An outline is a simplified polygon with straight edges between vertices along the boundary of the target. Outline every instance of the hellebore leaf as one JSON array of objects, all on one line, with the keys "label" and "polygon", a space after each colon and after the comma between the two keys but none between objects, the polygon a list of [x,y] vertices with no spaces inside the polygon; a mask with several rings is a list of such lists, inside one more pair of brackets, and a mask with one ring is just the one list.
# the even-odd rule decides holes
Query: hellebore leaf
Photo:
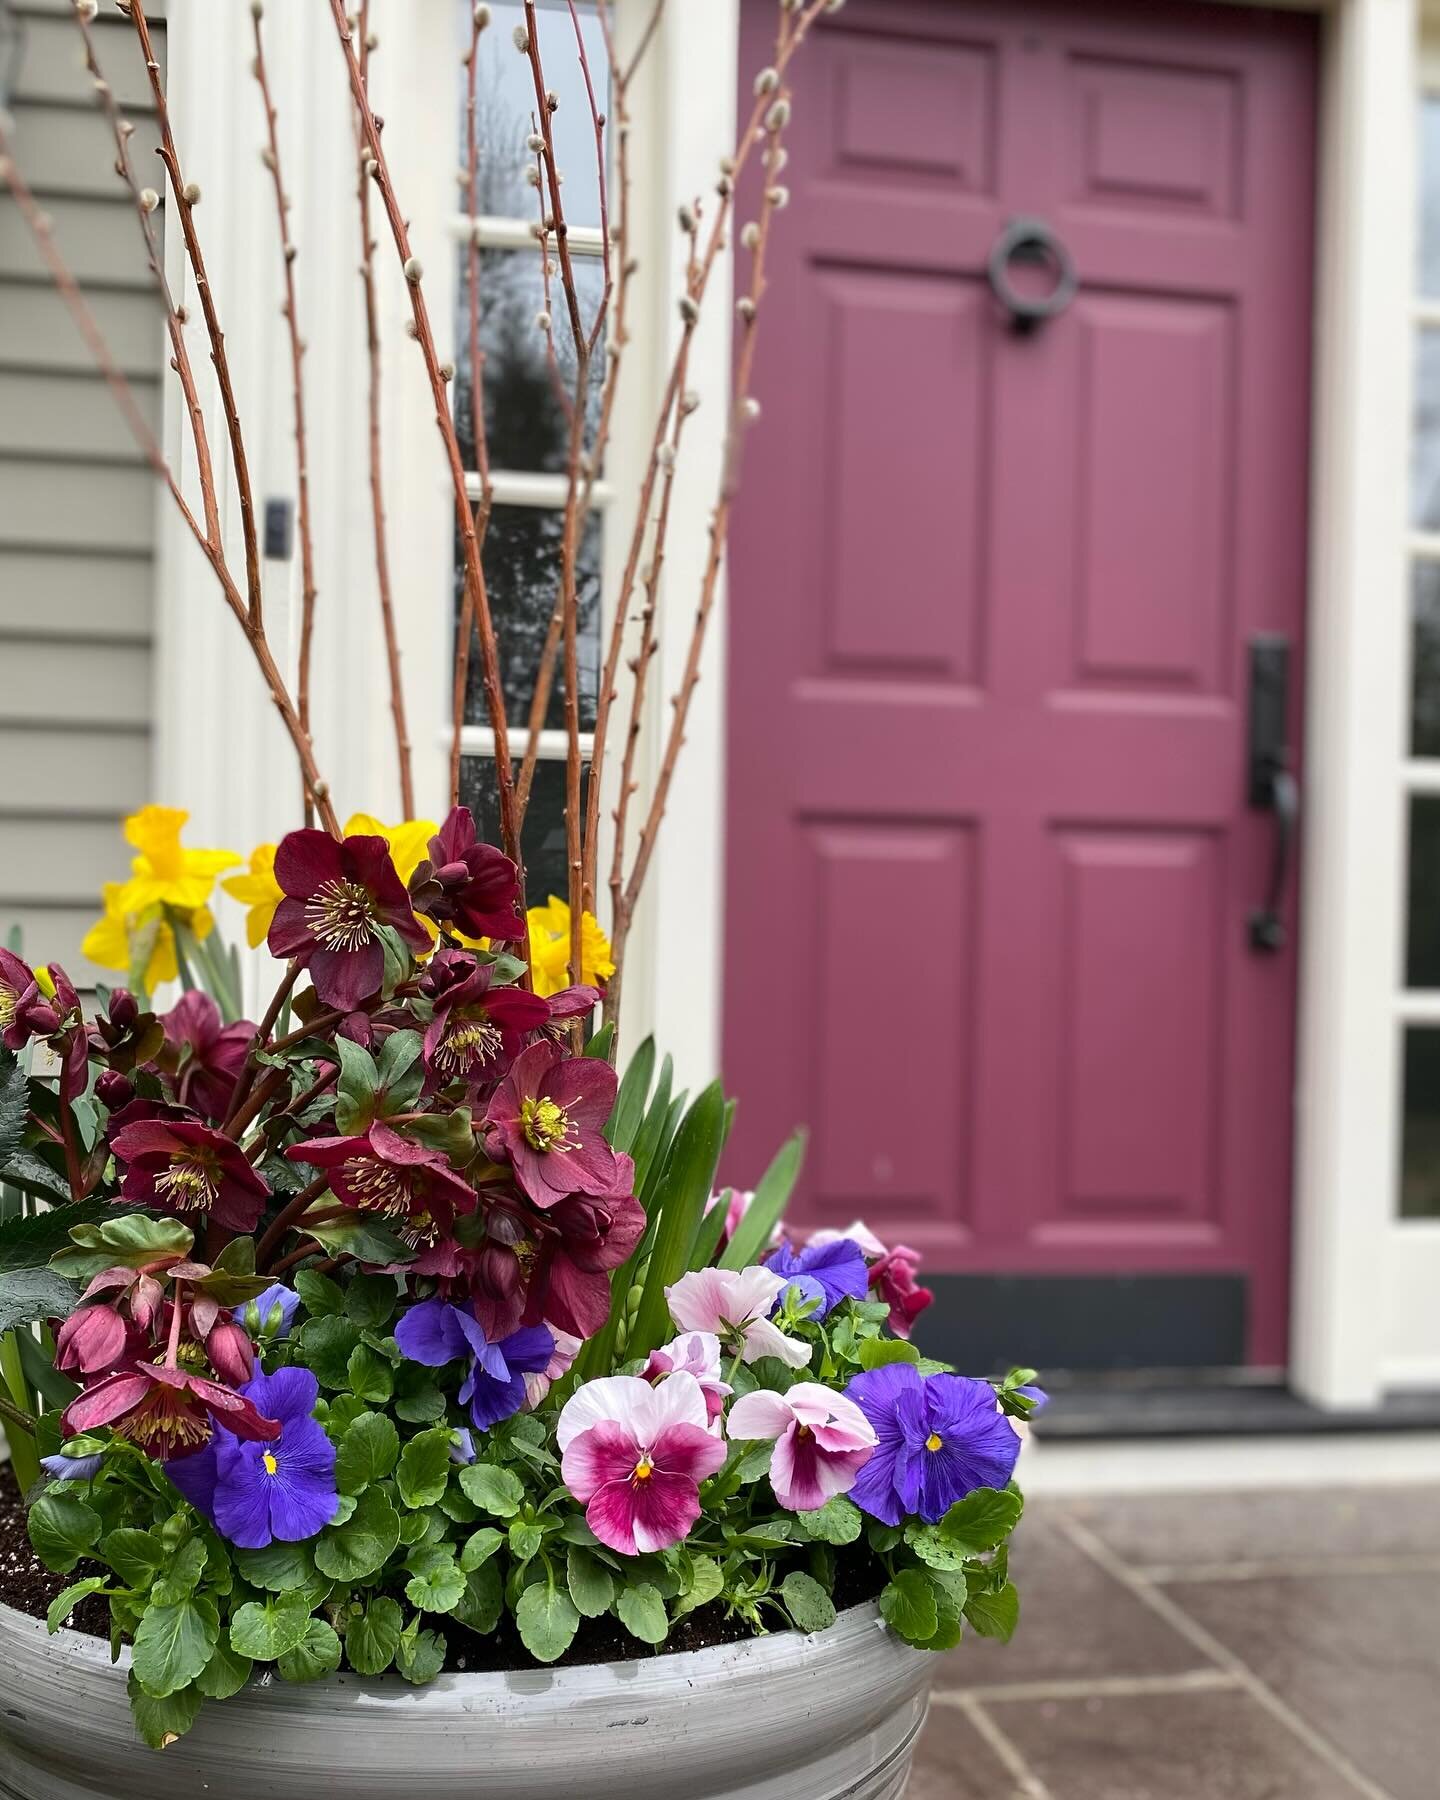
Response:
[{"label": "hellebore leaf", "polygon": [[403,1624],[403,1614],[399,1603],[387,1596],[371,1600],[363,1610],[352,1614],[346,1626],[345,1653],[351,1667],[361,1675],[378,1675],[390,1666],[399,1646]]},{"label": "hellebore leaf", "polygon": [[49,1490],[41,1495],[28,1510],[27,1521],[30,1541],[41,1561],[56,1573],[68,1573],[100,1537],[103,1527],[101,1516],[75,1494]]},{"label": "hellebore leaf", "polygon": [[914,1568],[902,1570],[879,1596],[879,1609],[884,1619],[898,1635],[914,1645],[923,1644],[936,1634],[938,1623],[937,1605],[934,1588],[923,1571]]},{"label": "hellebore leaf", "polygon": [[52,1635],[64,1625],[77,1605],[90,1594],[102,1589],[106,1584],[105,1576],[86,1578],[63,1589],[50,1604],[46,1616],[47,1629]]},{"label": "hellebore leaf", "polygon": [[50,1259],[50,1266],[64,1276],[84,1280],[106,1267],[123,1266],[134,1268],[149,1262],[188,1255],[194,1246],[194,1233],[177,1218],[152,1218],[139,1214],[108,1218],[98,1225],[65,1219],[66,1207],[42,1216],[48,1220],[64,1220],[72,1245],[56,1252]]},{"label": "hellebore leaf", "polygon": [[15,1054],[9,1051],[0,1051],[0,1165],[5,1164],[21,1145],[28,1115],[29,1095],[28,1077]]},{"label": "hellebore leaf", "polygon": [[347,1254],[362,1262],[381,1264],[399,1263],[413,1260],[416,1252],[393,1233],[360,1214],[355,1214],[344,1218],[304,1227],[305,1234],[321,1244],[333,1254]]},{"label": "hellebore leaf", "polygon": [[993,1593],[972,1593],[964,1606],[964,1616],[979,1635],[1009,1641],[1018,1623],[1019,1609],[1019,1592],[1009,1581]]},{"label": "hellebore leaf", "polygon": [[229,1698],[243,1687],[250,1677],[254,1666],[251,1659],[237,1653],[230,1645],[228,1627],[221,1631],[219,1640],[209,1661],[196,1680],[196,1686],[205,1697],[219,1701]]},{"label": "hellebore leaf", "polygon": [[150,1749],[163,1750],[183,1736],[195,1722],[204,1698],[198,1683],[162,1698],[156,1698],[146,1693],[132,1669],[126,1685],[138,1734]]},{"label": "hellebore leaf", "polygon": [[524,1498],[524,1486],[513,1471],[490,1464],[478,1462],[461,1469],[459,1477],[460,1486],[467,1497],[484,1511],[494,1516],[507,1519],[515,1516]]},{"label": "hellebore leaf", "polygon": [[539,1580],[527,1588],[520,1597],[516,1610],[516,1622],[522,1641],[537,1660],[543,1663],[552,1663],[568,1650],[578,1630],[581,1616],[567,1591]]},{"label": "hellebore leaf", "polygon": [[43,1318],[65,1319],[74,1310],[79,1300],[79,1290],[47,1267],[0,1271],[0,1334]]},{"label": "hellebore leaf", "polygon": [[405,1506],[413,1508],[436,1505],[445,1494],[451,1469],[450,1452],[452,1433],[448,1428],[438,1427],[419,1433],[406,1444],[400,1458],[395,1481]]},{"label": "hellebore leaf", "polygon": [[341,1642],[333,1627],[322,1619],[312,1617],[308,1620],[304,1634],[298,1644],[278,1658],[277,1667],[282,1678],[291,1683],[305,1683],[323,1678],[338,1669],[341,1658]]},{"label": "hellebore leaf", "polygon": [[208,1664],[219,1637],[219,1618],[215,1603],[206,1596],[190,1596],[169,1605],[148,1606],[135,1635],[132,1652],[132,1667],[142,1687],[154,1698],[163,1699],[191,1683]]},{"label": "hellebore leaf", "polygon": [[580,1546],[570,1545],[567,1550],[566,1574],[569,1594],[578,1612],[588,1618],[603,1616],[614,1602],[615,1586],[613,1575],[590,1551]]},{"label": "hellebore leaf", "polygon": [[787,1575],[781,1585],[781,1595],[797,1629],[809,1633],[822,1631],[834,1624],[836,1617],[835,1608],[830,1596],[813,1576],[795,1569]]},{"label": "hellebore leaf", "polygon": [[384,1479],[394,1469],[399,1453],[399,1436],[394,1423],[384,1414],[366,1411],[362,1413],[350,1423],[339,1443],[336,1460],[336,1480],[341,1494],[358,1494],[372,1482]]},{"label": "hellebore leaf", "polygon": [[653,1645],[662,1643],[668,1633],[669,1625],[663,1600],[658,1590],[648,1582],[622,1588],[616,1602],[616,1612],[628,1632],[641,1641]]},{"label": "hellebore leaf", "polygon": [[382,1489],[371,1487],[360,1495],[353,1514],[344,1524],[326,1527],[314,1544],[315,1563],[320,1572],[338,1581],[352,1582],[364,1579],[382,1566],[399,1543],[399,1517]]}]

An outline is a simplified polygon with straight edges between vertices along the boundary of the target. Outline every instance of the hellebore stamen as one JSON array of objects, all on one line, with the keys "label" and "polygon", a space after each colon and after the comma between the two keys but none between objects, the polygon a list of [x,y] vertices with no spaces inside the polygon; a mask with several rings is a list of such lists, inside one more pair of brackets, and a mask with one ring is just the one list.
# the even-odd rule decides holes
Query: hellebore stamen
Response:
[{"label": "hellebore stamen", "polygon": [[347,1184],[361,1209],[395,1217],[409,1215],[412,1195],[409,1183],[401,1174],[383,1163],[357,1158],[343,1164],[343,1173]]},{"label": "hellebore stamen", "polygon": [[374,902],[365,888],[352,880],[332,879],[321,884],[305,905],[304,916],[306,926],[326,949],[351,951],[364,947],[374,936]]},{"label": "hellebore stamen", "polygon": [[537,1153],[577,1148],[579,1140],[570,1136],[571,1127],[568,1115],[558,1103],[547,1097],[537,1096],[523,1099],[520,1109],[520,1126],[526,1140]]},{"label": "hellebore stamen", "polygon": [[212,1209],[220,1189],[214,1171],[206,1158],[198,1154],[177,1156],[155,1179],[155,1192],[179,1212]]},{"label": "hellebore stamen", "polygon": [[14,1022],[18,1008],[19,994],[18,990],[9,984],[0,982],[0,1030],[6,1029]]},{"label": "hellebore stamen", "polygon": [[459,1020],[448,1031],[435,1052],[435,1060],[443,1069],[463,1072],[492,1061],[501,1049],[501,1033],[487,1018]]}]

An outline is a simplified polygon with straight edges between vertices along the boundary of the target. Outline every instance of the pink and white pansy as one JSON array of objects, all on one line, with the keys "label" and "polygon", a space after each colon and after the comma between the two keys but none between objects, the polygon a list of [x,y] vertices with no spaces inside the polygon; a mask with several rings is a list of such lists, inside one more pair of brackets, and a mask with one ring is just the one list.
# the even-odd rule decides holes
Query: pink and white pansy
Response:
[{"label": "pink and white pansy", "polygon": [[801,1382],[782,1394],[758,1389],[735,1402],[730,1411],[728,1427],[732,1440],[776,1440],[769,1478],[779,1504],[792,1511],[816,1511],[831,1498],[848,1493],[878,1442],[877,1433],[855,1402],[817,1383]]},{"label": "pink and white pansy", "polygon": [[668,1345],[652,1351],[641,1377],[653,1385],[676,1373],[688,1373],[696,1378],[705,1394],[712,1432],[723,1432],[721,1420],[725,1401],[734,1389],[721,1378],[721,1346],[717,1336],[710,1332],[694,1331],[679,1336]]},{"label": "pink and white pansy", "polygon": [[564,1482],[572,1496],[586,1507],[586,1521],[603,1545],[627,1556],[662,1550],[683,1540],[700,1516],[699,1484],[724,1465],[727,1445],[708,1429],[708,1407],[699,1381],[686,1371],[669,1375],[656,1386],[634,1376],[601,1377],[580,1387],[563,1408],[556,1427]]},{"label": "pink and white pansy", "polygon": [[795,1369],[809,1364],[812,1346],[785,1335],[769,1316],[788,1279],[765,1267],[756,1264],[738,1271],[710,1267],[689,1272],[665,1290],[671,1316],[681,1331],[715,1333],[729,1354],[739,1354],[746,1365],[773,1356]]}]

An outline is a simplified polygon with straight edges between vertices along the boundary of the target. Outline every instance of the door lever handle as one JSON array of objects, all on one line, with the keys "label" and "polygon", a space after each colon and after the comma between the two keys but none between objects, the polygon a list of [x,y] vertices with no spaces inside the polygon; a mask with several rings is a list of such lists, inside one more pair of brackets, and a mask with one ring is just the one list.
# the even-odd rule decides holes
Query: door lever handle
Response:
[{"label": "door lever handle", "polygon": [[1288,937],[1280,915],[1293,854],[1298,820],[1299,793],[1287,741],[1290,646],[1287,638],[1272,634],[1258,634],[1249,645],[1250,674],[1248,776],[1248,801],[1251,809],[1273,813],[1275,824],[1275,843],[1269,884],[1264,904],[1248,917],[1249,944],[1258,953],[1275,954],[1284,948]]},{"label": "door lever handle", "polygon": [[1270,774],[1269,808],[1274,813],[1276,832],[1270,882],[1264,905],[1252,913],[1249,920],[1249,937],[1252,948],[1261,953],[1272,954],[1284,949],[1288,935],[1280,916],[1296,835],[1299,805],[1298,783],[1293,773],[1284,767],[1275,767]]}]

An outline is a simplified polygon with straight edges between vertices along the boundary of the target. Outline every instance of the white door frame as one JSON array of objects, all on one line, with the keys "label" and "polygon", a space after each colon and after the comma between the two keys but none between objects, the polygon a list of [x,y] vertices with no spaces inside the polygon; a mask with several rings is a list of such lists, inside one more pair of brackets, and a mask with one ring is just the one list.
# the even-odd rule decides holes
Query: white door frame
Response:
[{"label": "white door frame", "polygon": [[[1336,0],[1323,10],[1315,355],[1291,1380],[1318,1405],[1370,1407],[1396,1379],[1440,1379],[1440,1332],[1428,1331],[1440,1269],[1440,1232],[1395,1224],[1404,814],[1400,780],[1409,630],[1404,544],[1409,382],[1417,0]],[[195,811],[198,837],[274,834],[274,796],[292,786],[287,752],[184,533],[166,513],[162,532],[155,792]],[[686,750],[632,955],[634,1020],[675,1052],[682,1080],[692,1086],[717,1068],[721,1033],[725,622],[718,608]],[[168,49],[178,126],[190,171],[220,203],[203,209],[208,255],[222,299],[248,278],[251,304],[228,303],[231,351],[242,368],[282,370],[277,315],[257,297],[273,286],[273,224],[254,167],[260,119],[233,71],[249,64],[245,0],[173,0]],[[370,599],[353,382],[342,375],[358,341],[336,322],[312,350],[311,380],[325,383],[312,452],[333,521],[321,544],[320,630],[343,592],[347,616],[315,714],[325,764],[346,770],[346,805],[393,812],[378,651]],[[676,0],[638,102],[660,123],[636,199],[644,267],[673,266],[678,204],[709,190],[734,130],[740,0]],[[411,519],[413,536],[397,563],[413,736],[431,787],[441,759],[444,671],[448,664],[449,494],[426,440],[434,433],[420,381],[399,384],[396,516]],[[332,320],[354,313],[349,207],[336,202],[336,151],[348,169],[342,83],[319,79],[336,55],[324,9],[275,6],[266,25],[285,46],[274,65],[308,120],[295,186],[303,307],[323,288]],[[406,95],[427,92],[413,10],[402,30],[376,0],[392,151],[425,261],[449,281],[443,218],[454,137],[443,107],[430,107],[431,130],[399,128]],[[683,619],[698,577],[719,444],[718,428],[694,434],[699,453],[679,493],[665,583],[672,616]],[[290,491],[286,390],[273,374],[252,417],[258,491]],[[640,388],[655,392],[675,328],[662,283],[641,282],[634,342],[650,348]],[[691,366],[709,418],[720,420],[728,377],[728,307],[715,307]],[[643,454],[644,392],[615,445],[620,464]],[[684,646],[679,628],[664,638],[657,707],[668,697]],[[393,363],[406,351],[396,307],[387,316]],[[643,0],[618,0],[623,30]],[[171,396],[171,443],[181,424]]]}]

